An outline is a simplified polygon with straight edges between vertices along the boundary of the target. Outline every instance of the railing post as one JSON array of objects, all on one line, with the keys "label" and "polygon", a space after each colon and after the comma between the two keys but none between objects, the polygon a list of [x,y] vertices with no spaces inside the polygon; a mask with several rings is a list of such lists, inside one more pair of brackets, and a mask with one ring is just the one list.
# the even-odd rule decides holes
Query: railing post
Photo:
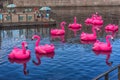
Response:
[{"label": "railing post", "polygon": [[11,22],[12,24],[12,13],[10,14]]},{"label": "railing post", "polygon": [[20,22],[19,16],[21,15],[19,13],[18,15],[18,22]]},{"label": "railing post", "polygon": [[120,64],[118,67],[118,80],[120,80]]},{"label": "railing post", "polygon": [[4,21],[4,15],[2,13],[2,24]]},{"label": "railing post", "polygon": [[109,80],[108,72],[105,76],[105,80]]},{"label": "railing post", "polygon": [[28,22],[28,14],[26,14],[26,22]]},{"label": "railing post", "polygon": [[34,21],[36,21],[35,14],[34,15]]}]

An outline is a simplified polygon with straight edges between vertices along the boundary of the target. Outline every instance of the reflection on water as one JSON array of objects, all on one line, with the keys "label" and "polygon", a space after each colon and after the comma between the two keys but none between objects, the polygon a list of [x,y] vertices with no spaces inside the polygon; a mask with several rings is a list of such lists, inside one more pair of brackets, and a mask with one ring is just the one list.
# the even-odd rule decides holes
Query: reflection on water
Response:
[{"label": "reflection on water", "polygon": [[27,69],[27,63],[29,62],[30,58],[30,56],[28,59],[22,60],[13,59],[9,59],[10,62],[13,63],[22,64],[23,66],[23,72],[25,75],[29,74],[29,71]]},{"label": "reflection on water", "polygon": [[41,64],[41,60],[39,60],[43,57],[53,58],[55,54],[55,53],[43,54],[35,53],[37,61],[37,62],[33,60],[32,63],[33,61],[34,65],[38,66],[39,65]]},{"label": "reflection on water", "polygon": [[109,62],[110,56],[112,52],[111,51],[105,52],[98,51],[94,51],[94,52],[97,56],[100,55],[105,55],[106,57],[106,64],[109,66],[111,66],[113,62]]},{"label": "reflection on water", "polygon": [[[119,25],[120,19],[119,12],[120,14],[120,8],[116,7],[99,7],[88,7],[86,8],[82,7],[76,8],[72,7],[74,8],[53,8],[53,13],[57,15],[53,16],[57,21],[58,25],[53,27],[59,28],[58,26],[61,21],[65,21],[68,23],[65,27],[65,31],[66,31],[65,35],[61,36],[51,36],[50,33],[51,28],[47,27],[43,27],[37,26],[38,27],[30,26],[29,28],[23,27],[23,29],[10,29],[0,30],[0,79],[3,80],[10,80],[8,79],[15,80],[36,80],[34,79],[46,80],[90,80],[99,74],[103,72],[120,63],[119,56],[120,58],[120,54],[118,54],[120,51],[120,38],[119,34],[120,35],[119,31],[115,34],[114,39],[115,37],[115,41],[111,43],[113,48],[112,52],[108,53],[98,52],[97,53],[93,52],[91,48],[92,48],[94,42],[81,42],[80,39],[80,35],[82,31],[89,33],[92,33],[91,29],[91,25],[89,25],[89,26],[84,23],[85,19],[95,12],[99,12],[101,16],[103,16],[104,23],[101,28],[101,32],[97,32],[98,39],[105,42],[105,36],[108,34],[113,34],[111,33],[106,33],[104,29],[105,26],[110,23],[113,24]],[[19,63],[17,64],[10,64],[12,63],[8,61],[8,56],[7,56],[10,52],[15,46],[20,47],[21,47],[21,42],[23,41],[27,41],[28,43],[28,47],[31,51],[31,58],[30,60],[22,61],[15,60],[11,62]],[[34,49],[35,48],[34,41],[31,41],[31,37],[35,34],[37,34],[41,36],[41,40],[40,44],[46,44],[53,43],[55,46],[55,54],[43,55],[36,54]],[[83,25],[81,30],[75,30],[75,33],[68,28],[68,24],[73,22],[73,17],[75,16],[77,17],[77,21]],[[24,74],[28,74],[27,76],[24,76]],[[18,64],[22,64],[23,66],[18,65]],[[113,63],[113,65],[111,61],[115,62]],[[33,66],[35,65],[40,65],[38,66]],[[95,56],[98,55],[99,53],[99,56]],[[49,26],[52,27],[54,26]]]},{"label": "reflection on water", "polygon": [[57,39],[61,39],[59,40],[64,43],[65,41],[64,37],[66,36],[64,35],[57,35],[59,36],[55,35],[51,35],[52,42],[53,41]]},{"label": "reflection on water", "polygon": [[68,29],[74,32],[74,36],[78,35],[77,34],[77,31],[81,30],[81,28],[77,29],[74,29],[70,28]]}]

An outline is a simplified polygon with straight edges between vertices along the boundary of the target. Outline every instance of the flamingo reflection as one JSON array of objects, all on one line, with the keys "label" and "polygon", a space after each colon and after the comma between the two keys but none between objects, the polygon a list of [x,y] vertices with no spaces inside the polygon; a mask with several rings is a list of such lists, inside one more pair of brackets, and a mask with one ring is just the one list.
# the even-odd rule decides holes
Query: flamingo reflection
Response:
[{"label": "flamingo reflection", "polygon": [[96,42],[96,40],[89,41],[85,41],[81,40],[81,43],[84,44],[92,44]]},{"label": "flamingo reflection", "polygon": [[36,51],[35,55],[36,53],[36,57],[37,61],[32,60],[33,63],[35,63],[33,64],[37,66],[41,64],[41,60],[39,60],[43,57],[53,58],[55,53],[43,54],[37,53]]},{"label": "flamingo reflection", "polygon": [[65,38],[64,40],[65,35],[57,35],[59,36],[55,35],[51,35],[52,40],[59,39],[62,41],[60,42],[65,42]]},{"label": "flamingo reflection", "polygon": [[14,62],[18,64],[23,64],[23,69],[24,75],[28,75],[29,74],[29,70],[27,70],[27,62],[29,62],[30,58],[29,56],[29,58],[21,60],[15,59],[10,59],[9,57],[9,61],[12,63],[14,63]]},{"label": "flamingo reflection", "polygon": [[68,29],[74,32],[74,36],[76,36],[77,35],[77,31],[81,30],[81,28],[76,29],[72,28],[70,28]]},{"label": "flamingo reflection", "polygon": [[105,51],[107,52],[103,51],[93,51],[97,56],[101,54],[102,55],[106,55],[106,64],[109,66],[111,66],[113,62],[111,61],[112,62],[109,61],[110,57],[110,55],[112,51]]}]

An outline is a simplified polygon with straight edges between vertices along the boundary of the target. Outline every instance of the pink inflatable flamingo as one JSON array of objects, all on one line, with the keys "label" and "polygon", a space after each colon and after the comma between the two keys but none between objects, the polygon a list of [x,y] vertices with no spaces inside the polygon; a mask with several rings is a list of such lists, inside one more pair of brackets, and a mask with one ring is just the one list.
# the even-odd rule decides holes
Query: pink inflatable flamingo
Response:
[{"label": "pink inflatable flamingo", "polygon": [[101,16],[96,12],[96,14],[93,14],[91,18],[87,18],[85,21],[86,25],[87,24],[99,25],[103,25],[103,21]]},{"label": "pink inflatable flamingo", "polygon": [[118,25],[112,24],[108,24],[105,28],[105,30],[114,32],[118,31]]},{"label": "pink inflatable flamingo", "polygon": [[69,28],[78,29],[82,27],[82,25],[77,23],[77,20],[75,16],[74,19],[74,23],[73,24],[69,24],[68,28],[69,26]]},{"label": "pink inflatable flamingo", "polygon": [[95,19],[92,21],[93,26],[94,25],[103,25],[103,20]]},{"label": "pink inflatable flamingo", "polygon": [[92,24],[95,25],[103,25],[103,21],[101,16],[97,14],[91,18],[94,20],[92,20]]},{"label": "pink inflatable flamingo", "polygon": [[109,66],[111,66],[113,62],[109,62],[110,56],[110,55],[112,51],[106,51],[108,52],[104,51],[95,51],[93,52],[97,55],[101,55],[100,54],[102,55],[106,55],[106,64]]},{"label": "pink inflatable flamingo", "polygon": [[37,66],[41,64],[41,60],[39,60],[43,57],[53,58],[54,57],[54,53],[44,54],[42,54],[36,53],[36,56],[37,62],[33,60],[32,62],[35,63],[33,64]]},{"label": "pink inflatable flamingo", "polygon": [[30,58],[31,57],[28,58],[23,60],[13,59],[9,59],[10,62],[13,63],[15,62],[19,64],[23,64],[23,68],[24,66],[23,71],[25,75],[29,74],[29,72],[30,71],[26,70],[27,66],[27,62],[29,62]]},{"label": "pink inflatable flamingo", "polygon": [[88,41],[92,40],[90,41],[95,40],[96,40],[97,37],[95,29],[98,29],[94,27],[92,27],[92,32],[94,33],[90,34],[82,32],[80,36],[81,41],[82,40],[86,41],[90,40]]},{"label": "pink inflatable flamingo", "polygon": [[66,23],[67,22],[62,21],[64,22],[61,22],[60,27],[61,25],[61,29],[52,29],[51,31],[51,35],[64,35],[65,34],[65,30],[64,27]]},{"label": "pink inflatable flamingo", "polygon": [[106,38],[106,42],[108,43],[101,42],[98,40],[95,42],[92,48],[94,51],[112,51],[112,47],[110,43],[109,38],[113,39],[114,38],[110,35],[107,35]]},{"label": "pink inflatable flamingo", "polygon": [[33,39],[37,39],[36,43],[35,44],[35,51],[38,53],[44,54],[53,53],[55,48],[53,44],[48,45],[48,44],[43,45],[39,45],[40,39],[41,38],[37,35],[35,35],[31,38]]},{"label": "pink inflatable flamingo", "polygon": [[30,50],[26,50],[27,44],[24,40],[22,43],[22,49],[16,48],[14,48],[10,54],[9,53],[8,58],[13,59],[20,59],[21,60],[29,58],[31,53]]},{"label": "pink inflatable flamingo", "polygon": [[85,21],[85,22],[87,25],[92,24],[93,19],[91,18],[87,18]]}]

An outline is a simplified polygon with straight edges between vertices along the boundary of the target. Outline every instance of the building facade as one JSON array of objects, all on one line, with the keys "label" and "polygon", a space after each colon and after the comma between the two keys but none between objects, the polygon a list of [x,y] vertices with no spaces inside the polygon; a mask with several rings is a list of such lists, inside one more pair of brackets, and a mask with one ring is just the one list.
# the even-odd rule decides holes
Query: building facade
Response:
[{"label": "building facade", "polygon": [[120,0],[13,0],[13,3],[20,7],[35,6],[110,6],[108,5],[115,6],[113,5],[117,6],[120,5]]}]

